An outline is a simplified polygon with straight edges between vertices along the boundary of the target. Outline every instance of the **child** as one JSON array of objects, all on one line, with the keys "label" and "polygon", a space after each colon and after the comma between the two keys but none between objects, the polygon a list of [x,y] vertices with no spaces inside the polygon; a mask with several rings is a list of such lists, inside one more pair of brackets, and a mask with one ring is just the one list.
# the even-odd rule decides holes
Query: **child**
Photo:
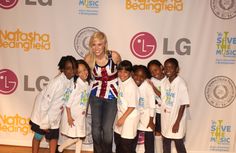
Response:
[{"label": "child", "polygon": [[134,72],[133,78],[139,89],[140,93],[139,103],[139,107],[141,111],[140,117],[140,121],[138,125],[138,136],[140,132],[141,133],[144,133],[144,141],[145,153],[154,153],[154,131],[155,126],[153,121],[155,113],[155,94],[151,86],[147,81],[148,76],[149,78],[149,73],[147,68],[145,66],[141,65],[137,66]]},{"label": "child", "polygon": [[187,87],[185,82],[182,78],[178,76],[179,69],[179,65],[177,60],[174,58],[170,58],[165,61],[164,66],[165,76],[166,74],[167,79],[165,79],[161,86],[161,97],[163,104],[162,102],[161,109],[161,121],[163,140],[163,152],[166,153],[170,153],[171,151],[171,141],[173,140],[175,143],[176,148],[178,153],[186,153],[186,151],[184,143],[184,138],[186,130],[186,106],[189,105],[189,97]]},{"label": "child", "polygon": [[131,76],[132,69],[132,65],[130,61],[124,60],[119,64],[118,69],[119,86],[118,87],[118,95],[117,104],[118,110],[114,126],[114,138],[116,146],[116,153],[135,153],[135,139],[137,132],[137,127],[139,120],[139,112],[137,109],[139,94],[137,86]]},{"label": "child", "polygon": [[50,153],[55,153],[58,139],[59,135],[59,126],[61,118],[62,108],[64,101],[66,101],[68,97],[68,92],[70,88],[73,83],[73,79],[76,68],[77,67],[75,58],[71,56],[62,57],[58,65],[59,69],[61,73],[49,82],[49,83],[39,94],[36,98],[30,121],[31,128],[35,133],[32,142],[32,153],[38,153],[40,144],[44,134],[49,143]]},{"label": "child", "polygon": [[69,99],[66,103],[66,111],[63,112],[63,115],[60,129],[62,134],[68,137],[68,138],[63,144],[58,147],[58,151],[61,152],[67,147],[75,143],[76,143],[76,153],[80,153],[82,144],[82,142],[81,138],[84,138],[86,134],[86,111],[89,93],[89,83],[91,79],[91,74],[90,69],[87,63],[83,60],[79,60],[77,61],[78,67],[76,75],[78,78],[76,81],[75,89],[72,92]]},{"label": "child", "polygon": [[149,80],[149,82],[153,89],[156,95],[156,106],[155,110],[156,114],[155,119],[155,153],[162,153],[163,151],[162,147],[163,148],[161,132],[161,97],[160,99],[161,93],[160,94],[161,88],[161,84],[165,79],[166,78],[164,74],[164,68],[162,64],[157,60],[153,60],[149,62],[147,66],[149,71],[150,72],[152,77],[150,82]]}]

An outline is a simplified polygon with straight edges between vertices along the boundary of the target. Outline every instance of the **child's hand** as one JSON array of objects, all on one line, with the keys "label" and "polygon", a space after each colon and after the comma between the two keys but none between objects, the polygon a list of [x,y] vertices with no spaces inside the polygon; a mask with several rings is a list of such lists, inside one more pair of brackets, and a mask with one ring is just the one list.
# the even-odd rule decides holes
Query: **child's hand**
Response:
[{"label": "child's hand", "polygon": [[172,130],[172,132],[175,133],[177,133],[179,129],[179,122],[177,122],[173,125]]},{"label": "child's hand", "polygon": [[60,108],[62,114],[64,110],[64,107],[62,106]]},{"label": "child's hand", "polygon": [[121,117],[120,120],[119,118],[116,124],[116,126],[120,127],[121,126],[124,124],[125,120],[125,119]]},{"label": "child's hand", "polygon": [[155,130],[155,123],[154,125],[153,121],[149,121],[148,126],[147,124],[147,128],[150,127],[154,132]]},{"label": "child's hand", "polygon": [[71,127],[74,126],[74,122],[73,124],[74,120],[72,117],[68,117],[68,123]]}]

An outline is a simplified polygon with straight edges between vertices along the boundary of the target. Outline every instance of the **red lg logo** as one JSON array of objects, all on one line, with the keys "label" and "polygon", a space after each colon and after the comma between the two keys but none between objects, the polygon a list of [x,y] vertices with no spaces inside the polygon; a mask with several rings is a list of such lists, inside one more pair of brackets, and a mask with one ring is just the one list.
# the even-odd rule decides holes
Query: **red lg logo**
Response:
[{"label": "red lg logo", "polygon": [[12,8],[17,4],[18,0],[0,0],[0,7],[4,9],[11,9]]},{"label": "red lg logo", "polygon": [[131,50],[134,55],[139,58],[144,59],[149,57],[153,55],[156,49],[157,45],[156,40],[150,33],[145,32],[141,32],[137,34],[132,38],[130,45]]},{"label": "red lg logo", "polygon": [[2,69],[4,70],[0,70],[0,93],[3,94],[9,94],[13,93],[16,89],[18,84],[18,80],[16,75],[15,74],[15,73],[8,69]]}]

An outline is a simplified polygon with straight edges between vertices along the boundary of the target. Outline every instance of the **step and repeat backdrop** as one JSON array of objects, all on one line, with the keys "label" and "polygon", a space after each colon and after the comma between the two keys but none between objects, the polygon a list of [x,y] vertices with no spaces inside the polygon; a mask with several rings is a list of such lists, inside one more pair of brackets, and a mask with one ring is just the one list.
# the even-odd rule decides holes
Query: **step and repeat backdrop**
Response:
[{"label": "step and repeat backdrop", "polygon": [[[65,55],[72,55],[78,59],[83,58],[88,51],[88,42],[91,35],[96,31],[102,31],[107,35],[109,48],[120,53],[122,59],[127,59],[136,64],[146,64],[153,59],[157,59],[163,63],[168,58],[173,57],[179,60],[180,68],[180,74],[187,82],[191,100],[188,115],[187,132],[185,142],[188,152],[236,152],[236,123],[235,119],[236,109],[236,70],[236,0],[0,0],[0,144],[26,146],[31,146],[32,134],[28,123],[35,97],[50,80],[58,74],[57,65],[61,57]],[[84,142],[84,150],[92,150],[92,141],[89,121],[87,138]],[[45,140],[41,146],[47,146]],[[144,143],[141,138],[140,144]]]}]

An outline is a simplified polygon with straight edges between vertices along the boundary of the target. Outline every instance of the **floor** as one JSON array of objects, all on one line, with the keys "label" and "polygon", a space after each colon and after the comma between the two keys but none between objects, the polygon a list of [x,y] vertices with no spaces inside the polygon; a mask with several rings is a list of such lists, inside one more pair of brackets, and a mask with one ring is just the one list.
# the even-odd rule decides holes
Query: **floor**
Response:
[{"label": "floor", "polygon": [[[0,153],[29,153],[33,152],[31,151],[31,147],[26,147],[12,146],[4,145],[0,145]],[[50,151],[47,149],[44,148],[40,149],[39,153],[47,153]],[[66,150],[62,153],[73,153],[76,151],[72,150]],[[80,153],[91,153],[93,152],[89,152],[83,151]]]}]

